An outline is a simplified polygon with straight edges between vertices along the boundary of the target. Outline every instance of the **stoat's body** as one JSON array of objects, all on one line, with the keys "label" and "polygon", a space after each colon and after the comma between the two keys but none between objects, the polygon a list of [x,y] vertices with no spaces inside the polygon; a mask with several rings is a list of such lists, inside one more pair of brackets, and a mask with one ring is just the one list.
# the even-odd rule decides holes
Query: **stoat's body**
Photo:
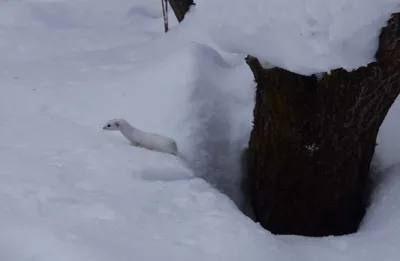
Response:
[{"label": "stoat's body", "polygon": [[115,119],[117,118],[107,121],[103,127],[104,130],[115,131],[120,131],[124,137],[128,139],[132,145],[145,148],[151,150],[177,155],[179,154],[176,142],[172,139],[164,136],[152,133],[145,132],[141,130],[130,125],[126,120],[122,119]]}]

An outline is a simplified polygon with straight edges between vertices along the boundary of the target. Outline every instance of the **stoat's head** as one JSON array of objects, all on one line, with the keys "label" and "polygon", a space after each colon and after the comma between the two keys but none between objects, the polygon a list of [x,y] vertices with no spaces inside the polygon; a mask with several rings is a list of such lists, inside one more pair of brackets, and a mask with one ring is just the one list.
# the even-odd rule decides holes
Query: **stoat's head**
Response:
[{"label": "stoat's head", "polygon": [[103,128],[104,130],[108,130],[112,131],[121,130],[121,126],[127,122],[123,119],[114,118],[114,119],[108,121],[104,124]]}]

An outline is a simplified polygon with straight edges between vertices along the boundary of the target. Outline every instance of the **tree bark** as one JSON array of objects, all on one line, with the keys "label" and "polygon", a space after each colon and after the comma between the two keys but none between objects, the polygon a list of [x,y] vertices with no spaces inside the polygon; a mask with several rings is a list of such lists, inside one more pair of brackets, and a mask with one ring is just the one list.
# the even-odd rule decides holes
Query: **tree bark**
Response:
[{"label": "tree bark", "polygon": [[400,29],[400,14],[394,14],[380,34],[378,50],[376,54],[377,61],[351,72],[338,69],[318,80],[315,76],[302,76],[279,68],[263,69],[256,58],[248,56],[246,60],[254,75],[257,85],[253,127],[249,143],[248,160],[248,172],[251,189],[251,201],[256,219],[265,228],[276,234],[293,234],[311,236],[341,235],[356,232],[365,213],[366,206],[367,180],[371,161],[374,153],[378,131],[387,113],[400,91]]},{"label": "tree bark", "polygon": [[178,21],[179,22],[183,21],[183,20],[191,5],[195,5],[194,1],[192,0],[169,0],[170,5],[173,10]]}]

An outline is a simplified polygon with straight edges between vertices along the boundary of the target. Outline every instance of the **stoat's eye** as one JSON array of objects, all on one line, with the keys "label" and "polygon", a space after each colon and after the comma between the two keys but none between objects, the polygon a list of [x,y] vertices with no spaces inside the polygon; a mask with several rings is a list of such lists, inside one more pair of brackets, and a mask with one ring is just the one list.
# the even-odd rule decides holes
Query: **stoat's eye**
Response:
[{"label": "stoat's eye", "polygon": [[109,125],[108,123],[107,127],[111,127],[110,123]]}]

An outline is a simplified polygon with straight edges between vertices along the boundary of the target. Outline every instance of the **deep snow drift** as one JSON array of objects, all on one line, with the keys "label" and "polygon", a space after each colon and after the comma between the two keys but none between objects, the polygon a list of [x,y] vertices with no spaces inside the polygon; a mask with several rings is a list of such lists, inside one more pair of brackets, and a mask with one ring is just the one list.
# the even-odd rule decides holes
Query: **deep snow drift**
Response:
[{"label": "deep snow drift", "polygon": [[225,0],[199,2],[198,11],[203,11],[199,16],[205,20],[214,40],[226,50],[255,56],[277,66],[297,73],[307,75],[317,72],[325,72],[341,67],[349,70],[357,68],[373,61],[377,47],[379,33],[392,13],[400,11],[400,0],[394,0],[255,0],[237,1]]},{"label": "deep snow drift", "polygon": [[[0,130],[0,261],[55,261],[194,260],[232,261],[237,260],[316,260],[396,260],[400,253],[400,189],[399,168],[388,168],[399,161],[400,143],[396,137],[400,130],[396,120],[400,110],[398,102],[392,109],[379,135],[378,155],[380,167],[387,170],[360,232],[349,236],[316,239],[288,236],[273,236],[242,214],[234,203],[241,204],[238,162],[239,152],[246,144],[251,126],[254,91],[252,76],[243,60],[244,54],[230,53],[232,43],[239,44],[239,30],[262,13],[253,13],[256,1],[248,1],[248,7],[236,0],[236,8],[222,5],[222,0],[213,8],[211,0],[199,2],[185,22],[164,34],[159,0],[68,0],[48,1],[0,1],[0,118],[2,124]],[[121,116],[142,129],[172,137],[189,160],[189,167],[177,157],[133,147],[120,135],[100,130],[105,120]],[[306,49],[294,49],[276,35],[266,42],[281,44],[283,51],[298,52],[298,63],[290,63],[295,68],[315,69],[321,60],[311,58],[315,53],[303,60]],[[271,26],[284,32],[271,11],[263,18],[271,16]],[[311,1],[291,2],[294,11],[307,2],[308,9],[314,6]],[[303,37],[301,44],[312,46],[314,39]],[[284,64],[288,63],[282,51],[275,50]],[[230,196],[232,200],[212,187],[209,182]],[[208,18],[221,21],[215,28]],[[232,35],[231,27],[236,26],[238,32]],[[271,1],[266,1],[271,9],[276,8]]]}]

